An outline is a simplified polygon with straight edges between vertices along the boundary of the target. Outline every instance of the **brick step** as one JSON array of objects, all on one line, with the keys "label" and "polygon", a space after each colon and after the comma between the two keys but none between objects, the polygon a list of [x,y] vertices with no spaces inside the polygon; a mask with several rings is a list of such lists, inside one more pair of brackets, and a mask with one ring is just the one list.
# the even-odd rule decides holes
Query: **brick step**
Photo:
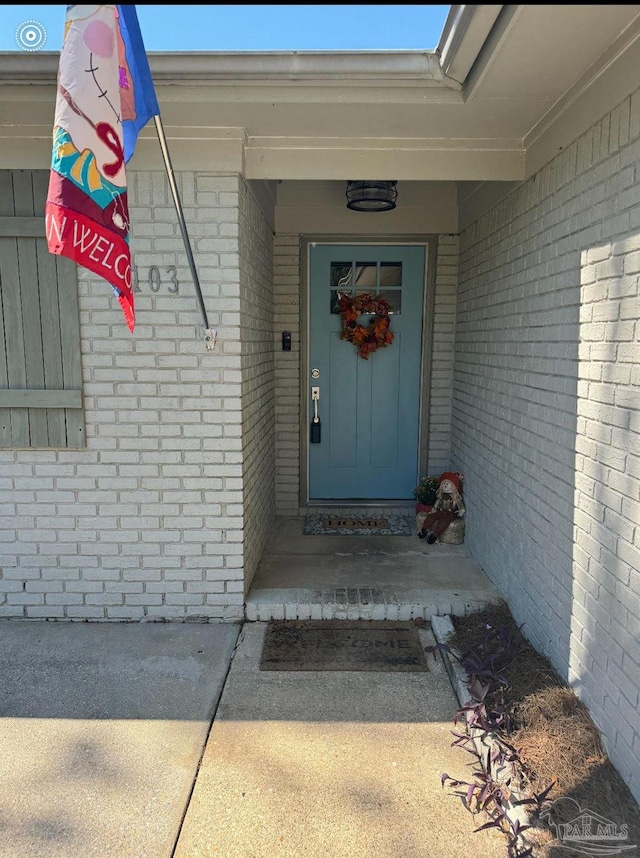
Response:
[{"label": "brick step", "polygon": [[425,589],[421,590],[401,590],[389,588],[349,587],[330,587],[322,589],[290,588],[262,588],[252,590],[247,597],[245,608],[245,620],[250,621],[267,621],[273,619],[335,619],[409,620],[419,618],[429,621],[432,616],[464,615],[498,599],[499,593],[488,588],[461,591]]}]

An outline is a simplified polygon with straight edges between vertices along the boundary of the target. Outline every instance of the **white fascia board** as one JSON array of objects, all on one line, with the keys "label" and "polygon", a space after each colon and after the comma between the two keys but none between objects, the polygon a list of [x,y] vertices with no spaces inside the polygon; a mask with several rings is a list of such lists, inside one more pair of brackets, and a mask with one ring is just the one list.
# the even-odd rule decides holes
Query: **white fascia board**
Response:
[{"label": "white fascia board", "polygon": [[511,149],[471,148],[405,148],[400,140],[394,148],[339,148],[316,146],[274,148],[267,146],[253,146],[250,138],[245,151],[245,177],[249,179],[281,180],[366,180],[372,175],[381,180],[446,181],[522,181],[524,177],[525,153],[520,147]]},{"label": "white fascia board", "polygon": [[[417,81],[446,88],[456,88],[456,84],[446,79],[442,72],[436,51],[381,51],[238,52],[148,52],[149,62],[154,81],[180,83],[184,81],[246,81],[258,83],[277,81],[295,84],[300,81],[383,80],[394,81],[399,85],[408,80]],[[34,83],[55,81],[59,62],[59,52],[0,52],[0,80],[15,83]]]},{"label": "white fascia board", "polygon": [[503,7],[502,5],[453,5],[446,22],[436,51],[440,58],[440,62],[443,73],[450,79],[460,84],[464,83]]}]

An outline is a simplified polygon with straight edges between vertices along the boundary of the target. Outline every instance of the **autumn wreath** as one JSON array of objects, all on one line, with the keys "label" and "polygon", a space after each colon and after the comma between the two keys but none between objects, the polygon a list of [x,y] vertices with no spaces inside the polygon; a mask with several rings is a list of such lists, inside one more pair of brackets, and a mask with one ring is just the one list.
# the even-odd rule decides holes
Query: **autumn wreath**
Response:
[{"label": "autumn wreath", "polygon": [[[388,302],[370,293],[359,294],[353,299],[349,294],[341,293],[339,299],[339,307],[341,319],[341,326],[340,337],[354,344],[360,356],[365,359],[379,348],[385,348],[393,342],[394,334],[389,330],[391,308]],[[362,313],[374,314],[368,326],[359,324],[358,319]]]}]

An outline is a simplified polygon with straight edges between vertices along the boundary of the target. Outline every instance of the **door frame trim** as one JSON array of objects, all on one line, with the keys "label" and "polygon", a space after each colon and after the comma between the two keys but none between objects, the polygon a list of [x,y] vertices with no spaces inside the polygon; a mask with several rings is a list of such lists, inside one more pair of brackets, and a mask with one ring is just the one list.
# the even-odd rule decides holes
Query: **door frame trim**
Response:
[{"label": "door frame trim", "polygon": [[[425,247],[425,265],[423,291],[422,347],[420,375],[420,393],[418,437],[418,475],[427,474],[430,415],[431,377],[436,275],[437,235],[370,235],[354,234],[344,235],[316,234],[301,234],[300,239],[300,272],[301,276],[300,325],[300,469],[299,502],[301,510],[309,506],[309,427],[311,416],[308,396],[310,327],[309,305],[310,285],[310,247],[317,244],[328,245],[404,245]],[[381,500],[373,500],[368,503],[362,501],[359,506],[380,506]],[[426,342],[430,347],[424,348]]]}]

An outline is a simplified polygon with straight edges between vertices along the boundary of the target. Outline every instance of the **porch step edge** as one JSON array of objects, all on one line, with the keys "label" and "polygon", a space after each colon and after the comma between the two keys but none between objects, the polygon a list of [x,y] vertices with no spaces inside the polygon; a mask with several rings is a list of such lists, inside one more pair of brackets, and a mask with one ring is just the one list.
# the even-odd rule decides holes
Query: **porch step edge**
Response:
[{"label": "porch step edge", "polygon": [[398,594],[394,591],[372,591],[367,588],[332,588],[326,591],[314,590],[256,590],[248,595],[245,605],[245,620],[249,622],[260,622],[272,620],[336,619],[355,620],[360,619],[405,621],[419,618],[429,622],[433,616],[457,615],[461,616],[478,609],[499,598],[498,591],[472,590],[459,592],[447,591],[432,591],[422,594],[415,592]]}]

